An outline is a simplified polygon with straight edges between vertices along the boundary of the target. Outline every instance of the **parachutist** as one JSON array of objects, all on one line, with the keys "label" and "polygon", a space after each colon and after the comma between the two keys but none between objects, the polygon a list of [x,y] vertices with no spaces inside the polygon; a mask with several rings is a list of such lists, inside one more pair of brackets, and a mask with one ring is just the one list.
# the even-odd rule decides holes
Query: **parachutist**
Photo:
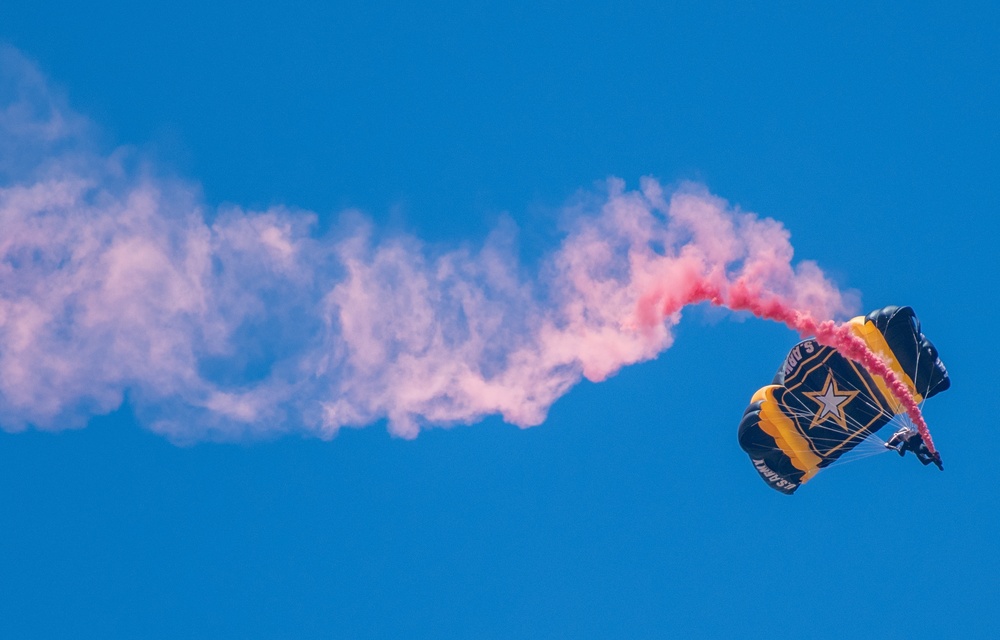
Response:
[{"label": "parachutist", "polygon": [[917,430],[907,427],[901,427],[890,439],[884,446],[889,449],[897,451],[900,456],[904,456],[907,451],[912,451],[919,461],[925,466],[929,464],[934,463],[939,469],[943,471],[943,466],[939,452],[930,452],[922,438]]}]

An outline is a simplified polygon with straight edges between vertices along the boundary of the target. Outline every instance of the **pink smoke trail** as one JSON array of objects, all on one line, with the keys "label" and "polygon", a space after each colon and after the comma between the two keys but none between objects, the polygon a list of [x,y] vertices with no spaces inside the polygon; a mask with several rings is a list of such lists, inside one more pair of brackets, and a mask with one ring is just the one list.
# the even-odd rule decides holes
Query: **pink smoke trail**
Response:
[{"label": "pink smoke trail", "polygon": [[360,215],[347,213],[331,233],[317,234],[317,215],[280,205],[261,212],[233,206],[215,210],[199,199],[197,186],[131,167],[128,152],[103,155],[95,150],[86,119],[72,111],[28,61],[0,49],[0,80],[8,76],[19,90],[0,99],[0,430],[59,429],[85,425],[89,416],[113,411],[128,398],[141,422],[176,441],[227,440],[297,431],[325,438],[384,419],[391,434],[410,439],[429,427],[474,423],[491,414],[522,428],[543,424],[550,406],[583,378],[597,383],[636,363],[651,360],[672,346],[683,307],[702,301],[780,321],[837,348],[887,380],[933,450],[923,419],[899,380],[841,326],[812,319],[843,317],[857,307],[852,292],[841,292],[812,261],[795,262],[789,232],[780,222],[738,209],[698,185],[680,184],[671,189],[648,177],[634,191],[612,178],[596,193],[583,193],[565,208],[565,237],[530,269],[519,260],[516,225],[506,220],[482,243],[437,249],[408,234],[382,234]]}]

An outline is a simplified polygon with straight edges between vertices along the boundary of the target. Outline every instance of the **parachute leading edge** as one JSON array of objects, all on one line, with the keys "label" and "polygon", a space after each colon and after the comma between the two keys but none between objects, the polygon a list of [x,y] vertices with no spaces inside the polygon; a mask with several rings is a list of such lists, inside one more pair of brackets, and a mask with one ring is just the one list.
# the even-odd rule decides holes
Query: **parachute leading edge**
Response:
[{"label": "parachute leading edge", "polygon": [[[834,348],[821,345],[814,340],[804,340],[792,348],[771,384],[761,388],[753,396],[739,427],[739,443],[763,479],[773,488],[783,493],[792,494],[802,484],[890,422],[896,414],[905,413],[905,408],[892,394],[881,377],[870,373],[861,365],[843,356]],[[904,383],[917,403],[949,388],[950,380],[936,349],[921,332],[919,323],[911,307],[890,306],[851,320],[848,326],[872,351],[881,356]]]}]

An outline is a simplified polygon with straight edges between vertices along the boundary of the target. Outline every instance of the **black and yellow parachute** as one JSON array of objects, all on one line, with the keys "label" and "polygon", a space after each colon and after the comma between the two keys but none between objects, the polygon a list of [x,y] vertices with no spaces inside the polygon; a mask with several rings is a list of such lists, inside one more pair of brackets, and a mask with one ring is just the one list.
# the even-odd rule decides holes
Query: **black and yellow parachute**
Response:
[{"label": "black and yellow parachute", "polygon": [[[753,396],[739,427],[739,443],[763,479],[774,489],[789,494],[883,427],[904,411],[880,377],[870,374],[863,366],[844,357],[833,348],[819,345],[815,340],[805,340],[792,348],[771,384],[760,389]],[[850,320],[849,326],[874,352],[883,356],[897,375],[903,380],[918,403],[949,388],[950,380],[936,349],[921,332],[919,322],[911,308],[890,306]]]}]

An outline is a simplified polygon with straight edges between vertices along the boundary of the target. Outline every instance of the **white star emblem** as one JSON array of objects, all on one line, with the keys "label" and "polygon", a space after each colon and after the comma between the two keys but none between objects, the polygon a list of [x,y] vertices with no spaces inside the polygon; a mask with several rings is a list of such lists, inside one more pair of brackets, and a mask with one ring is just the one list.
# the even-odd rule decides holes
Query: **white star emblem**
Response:
[{"label": "white star emblem", "polygon": [[844,431],[849,431],[845,411],[846,405],[860,392],[856,391],[843,391],[838,388],[831,371],[828,376],[822,391],[818,392],[803,392],[807,396],[818,404],[818,409],[809,426],[810,430],[830,418]]}]

